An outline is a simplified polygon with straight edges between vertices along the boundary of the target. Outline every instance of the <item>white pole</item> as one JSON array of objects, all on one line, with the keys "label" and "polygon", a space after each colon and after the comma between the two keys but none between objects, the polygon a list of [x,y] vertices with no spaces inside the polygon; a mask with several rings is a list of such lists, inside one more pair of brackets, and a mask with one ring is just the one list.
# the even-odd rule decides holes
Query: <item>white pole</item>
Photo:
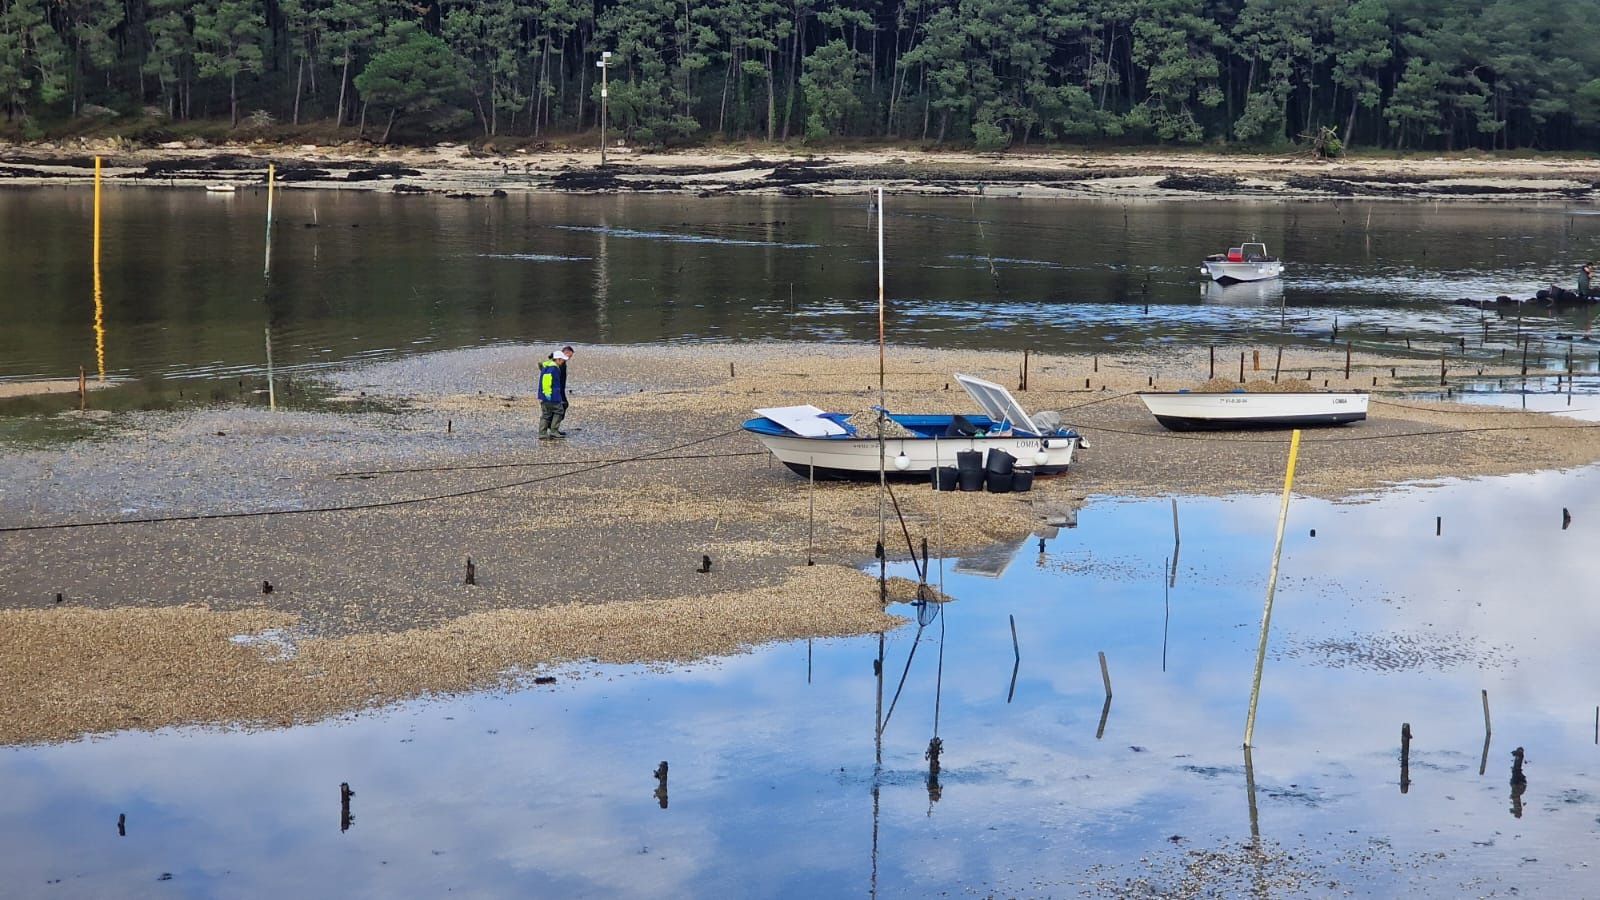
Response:
[{"label": "white pole", "polygon": [[602,70],[602,81],[600,127],[600,164],[602,168],[607,162],[606,151],[606,127],[608,115],[608,78],[609,60],[612,54],[609,50],[601,53],[601,59],[597,64]]},{"label": "white pole", "polygon": [[883,191],[881,187],[877,191],[878,233],[878,296],[879,354],[880,409],[878,419],[878,439],[880,455],[880,536],[878,544],[880,551],[880,600],[886,592],[886,515],[885,498],[887,491],[884,429],[886,422],[885,363],[884,334],[885,310],[883,208]]},{"label": "white pole", "polygon": [[264,272],[264,277],[270,276],[271,242],[275,180],[275,164],[269,164],[268,181],[268,191],[266,213],[266,226]]},{"label": "white pole", "polygon": [[270,325],[265,328],[265,340],[267,375],[269,399],[269,410],[276,411],[271,334]]}]

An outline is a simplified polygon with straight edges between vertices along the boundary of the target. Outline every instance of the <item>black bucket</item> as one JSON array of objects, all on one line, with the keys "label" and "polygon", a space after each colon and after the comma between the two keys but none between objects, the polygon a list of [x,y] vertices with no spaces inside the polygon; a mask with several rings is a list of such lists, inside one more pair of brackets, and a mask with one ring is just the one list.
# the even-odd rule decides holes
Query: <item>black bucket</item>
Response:
[{"label": "black bucket", "polygon": [[989,493],[1007,493],[1013,491],[1014,477],[1013,472],[1002,472],[987,471],[986,486]]},{"label": "black bucket", "polygon": [[959,483],[959,471],[956,467],[940,466],[934,470],[935,490],[948,492],[957,490]]},{"label": "black bucket", "polygon": [[1016,458],[1004,450],[995,448],[988,451],[986,470],[991,473],[1010,475],[1013,471]]},{"label": "black bucket", "polygon": [[1032,469],[1015,469],[1012,474],[1012,492],[1026,492],[1031,491],[1033,484],[1035,474]]},{"label": "black bucket", "polygon": [[957,451],[958,474],[958,486],[961,491],[981,491],[984,485],[983,454],[979,451]]}]

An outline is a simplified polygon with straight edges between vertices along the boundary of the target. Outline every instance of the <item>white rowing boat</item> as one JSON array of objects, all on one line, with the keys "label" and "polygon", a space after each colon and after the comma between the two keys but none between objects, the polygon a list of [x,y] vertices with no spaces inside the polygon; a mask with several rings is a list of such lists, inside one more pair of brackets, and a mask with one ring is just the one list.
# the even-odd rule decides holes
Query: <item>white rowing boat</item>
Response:
[{"label": "white rowing boat", "polygon": [[1240,392],[1140,392],[1140,398],[1162,426],[1180,431],[1261,428],[1281,428],[1341,425],[1364,420],[1367,415],[1369,396],[1364,392]]}]

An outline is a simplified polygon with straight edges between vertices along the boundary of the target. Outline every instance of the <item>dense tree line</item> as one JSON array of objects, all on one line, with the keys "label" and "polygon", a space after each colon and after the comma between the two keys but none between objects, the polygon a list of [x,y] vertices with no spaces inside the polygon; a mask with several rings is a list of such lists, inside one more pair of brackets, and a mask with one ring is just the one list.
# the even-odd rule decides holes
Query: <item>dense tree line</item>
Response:
[{"label": "dense tree line", "polygon": [[1348,144],[1411,149],[1583,148],[1600,138],[1600,2],[1588,0],[416,0],[0,0],[0,107],[24,133],[102,108],[177,121],[225,116],[234,124],[326,122],[377,136],[445,131],[538,136],[594,127],[599,111],[599,51],[612,50],[609,84],[610,125],[637,142],[655,144],[711,138],[867,137],[969,143],[986,150],[1052,140],[1191,144],[1214,140],[1271,145],[1330,127]]}]

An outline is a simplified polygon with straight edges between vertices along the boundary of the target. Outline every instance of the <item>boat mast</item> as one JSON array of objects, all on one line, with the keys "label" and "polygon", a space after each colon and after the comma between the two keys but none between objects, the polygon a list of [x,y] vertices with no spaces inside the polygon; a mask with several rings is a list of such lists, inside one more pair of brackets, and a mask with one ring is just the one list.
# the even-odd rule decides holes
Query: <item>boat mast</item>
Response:
[{"label": "boat mast", "polygon": [[886,475],[886,456],[884,432],[886,423],[885,360],[885,288],[884,265],[883,190],[880,186],[877,190],[878,307],[879,375],[880,398],[878,417],[878,433],[880,472],[880,492],[879,505],[880,533],[877,549],[880,565],[880,603],[887,602],[886,567],[886,515],[885,496],[887,492]]}]

